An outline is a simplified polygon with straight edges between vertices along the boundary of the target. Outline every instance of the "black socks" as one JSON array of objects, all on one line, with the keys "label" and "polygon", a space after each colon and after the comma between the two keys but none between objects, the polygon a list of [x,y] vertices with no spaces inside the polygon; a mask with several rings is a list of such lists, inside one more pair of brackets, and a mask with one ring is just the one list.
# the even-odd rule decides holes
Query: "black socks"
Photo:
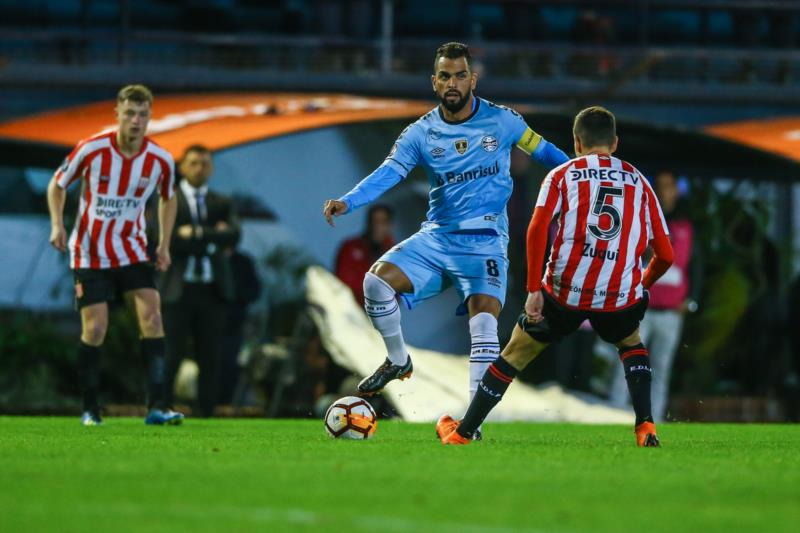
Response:
[{"label": "black socks", "polygon": [[500,356],[489,366],[482,379],[464,417],[456,430],[462,437],[470,439],[489,413],[502,398],[518,371]]},{"label": "black socks", "polygon": [[82,391],[83,403],[83,411],[90,411],[96,415],[99,409],[97,396],[99,380],[100,347],[92,346],[81,341],[79,345],[78,358],[78,371],[80,386]]},{"label": "black socks", "polygon": [[161,409],[165,408],[165,378],[166,374],[165,351],[165,342],[163,337],[159,338],[142,338],[141,341],[142,354],[144,358],[147,370],[148,384],[148,408],[157,408]]},{"label": "black socks", "polygon": [[635,346],[619,348],[619,356],[624,368],[627,383],[636,418],[635,426],[645,422],[652,422],[651,407],[651,370],[649,362],[649,353],[641,343]]}]

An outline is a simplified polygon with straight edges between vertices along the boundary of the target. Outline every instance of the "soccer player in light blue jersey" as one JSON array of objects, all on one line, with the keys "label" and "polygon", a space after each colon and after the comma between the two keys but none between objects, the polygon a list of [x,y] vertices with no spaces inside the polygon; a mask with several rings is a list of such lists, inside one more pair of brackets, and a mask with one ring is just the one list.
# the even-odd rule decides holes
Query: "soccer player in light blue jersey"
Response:
[{"label": "soccer player in light blue jersey", "polygon": [[406,128],[400,135],[383,164],[340,199],[325,201],[323,214],[332,226],[333,218],[350,212],[372,201],[405,178],[419,164],[425,169],[430,183],[429,210],[420,230],[382,256],[364,277],[365,309],[373,325],[382,334],[388,353],[387,361],[358,385],[362,394],[376,394],[391,380],[409,378],[413,368],[403,340],[398,295],[409,309],[453,285],[463,299],[457,313],[468,312],[471,341],[470,368],[470,399],[487,368],[499,355],[497,320],[506,295],[508,224],[506,208],[513,186],[509,170],[511,149],[516,146],[547,167],[554,167],[569,160],[564,153],[532,130],[517,112],[474,96],[478,75],[472,70],[468,46],[458,43],[448,43],[437,48],[431,82],[441,104]]}]

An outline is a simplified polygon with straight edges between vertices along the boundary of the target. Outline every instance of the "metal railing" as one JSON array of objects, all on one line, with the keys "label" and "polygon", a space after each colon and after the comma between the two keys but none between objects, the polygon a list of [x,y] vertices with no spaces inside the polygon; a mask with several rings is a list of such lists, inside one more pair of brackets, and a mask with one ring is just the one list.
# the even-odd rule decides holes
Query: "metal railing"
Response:
[{"label": "metal railing", "polygon": [[[0,84],[22,84],[48,81],[53,83],[116,84],[117,80],[135,75],[153,78],[157,86],[252,88],[250,87],[316,89],[351,87],[357,91],[361,82],[388,92],[396,84],[399,93],[406,93],[410,78],[430,74],[434,52],[440,41],[431,39],[353,39],[344,37],[243,35],[237,34],[198,34],[175,32],[134,31],[123,34],[111,31],[24,31],[0,28]],[[690,96],[706,89],[721,98],[749,98],[755,95],[795,103],[800,97],[800,50],[735,48],[644,46],[602,46],[553,42],[472,41],[475,69],[509,93],[515,93],[515,85],[544,89],[542,93],[565,96],[587,90],[613,96],[627,87],[648,90],[653,98],[680,98],[684,95],[675,86],[685,86]]]}]

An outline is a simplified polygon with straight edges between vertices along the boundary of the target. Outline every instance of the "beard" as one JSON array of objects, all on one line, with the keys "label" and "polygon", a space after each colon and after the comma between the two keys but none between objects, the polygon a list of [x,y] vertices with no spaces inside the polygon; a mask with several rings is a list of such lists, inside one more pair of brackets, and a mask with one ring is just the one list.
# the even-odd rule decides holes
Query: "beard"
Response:
[{"label": "beard", "polygon": [[[465,95],[461,95],[461,94],[456,91],[449,91],[440,97],[441,105],[451,113],[457,113],[463,109],[469,99],[469,95],[471,94],[471,91]],[[447,99],[448,94],[454,94],[458,93],[459,97],[458,99],[452,101]]]}]

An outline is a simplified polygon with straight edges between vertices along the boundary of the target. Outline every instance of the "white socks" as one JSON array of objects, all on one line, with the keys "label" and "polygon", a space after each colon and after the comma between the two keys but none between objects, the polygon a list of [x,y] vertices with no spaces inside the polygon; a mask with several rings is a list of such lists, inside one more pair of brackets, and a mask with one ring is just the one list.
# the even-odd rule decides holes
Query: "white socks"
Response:
[{"label": "white socks", "polygon": [[471,401],[474,396],[478,385],[490,364],[496,360],[500,353],[500,349],[497,330],[498,326],[497,320],[491,313],[483,312],[475,315],[469,321],[469,326],[471,338],[471,347],[469,368],[470,372],[470,382],[469,387]]},{"label": "white socks", "polygon": [[[365,301],[364,308],[373,325],[382,336],[387,349],[389,360],[396,365],[405,365],[408,359],[408,355],[406,350],[401,328],[401,316],[395,290],[382,279],[371,272],[366,272],[363,284]],[[495,342],[497,342],[497,335],[495,331]]]}]

